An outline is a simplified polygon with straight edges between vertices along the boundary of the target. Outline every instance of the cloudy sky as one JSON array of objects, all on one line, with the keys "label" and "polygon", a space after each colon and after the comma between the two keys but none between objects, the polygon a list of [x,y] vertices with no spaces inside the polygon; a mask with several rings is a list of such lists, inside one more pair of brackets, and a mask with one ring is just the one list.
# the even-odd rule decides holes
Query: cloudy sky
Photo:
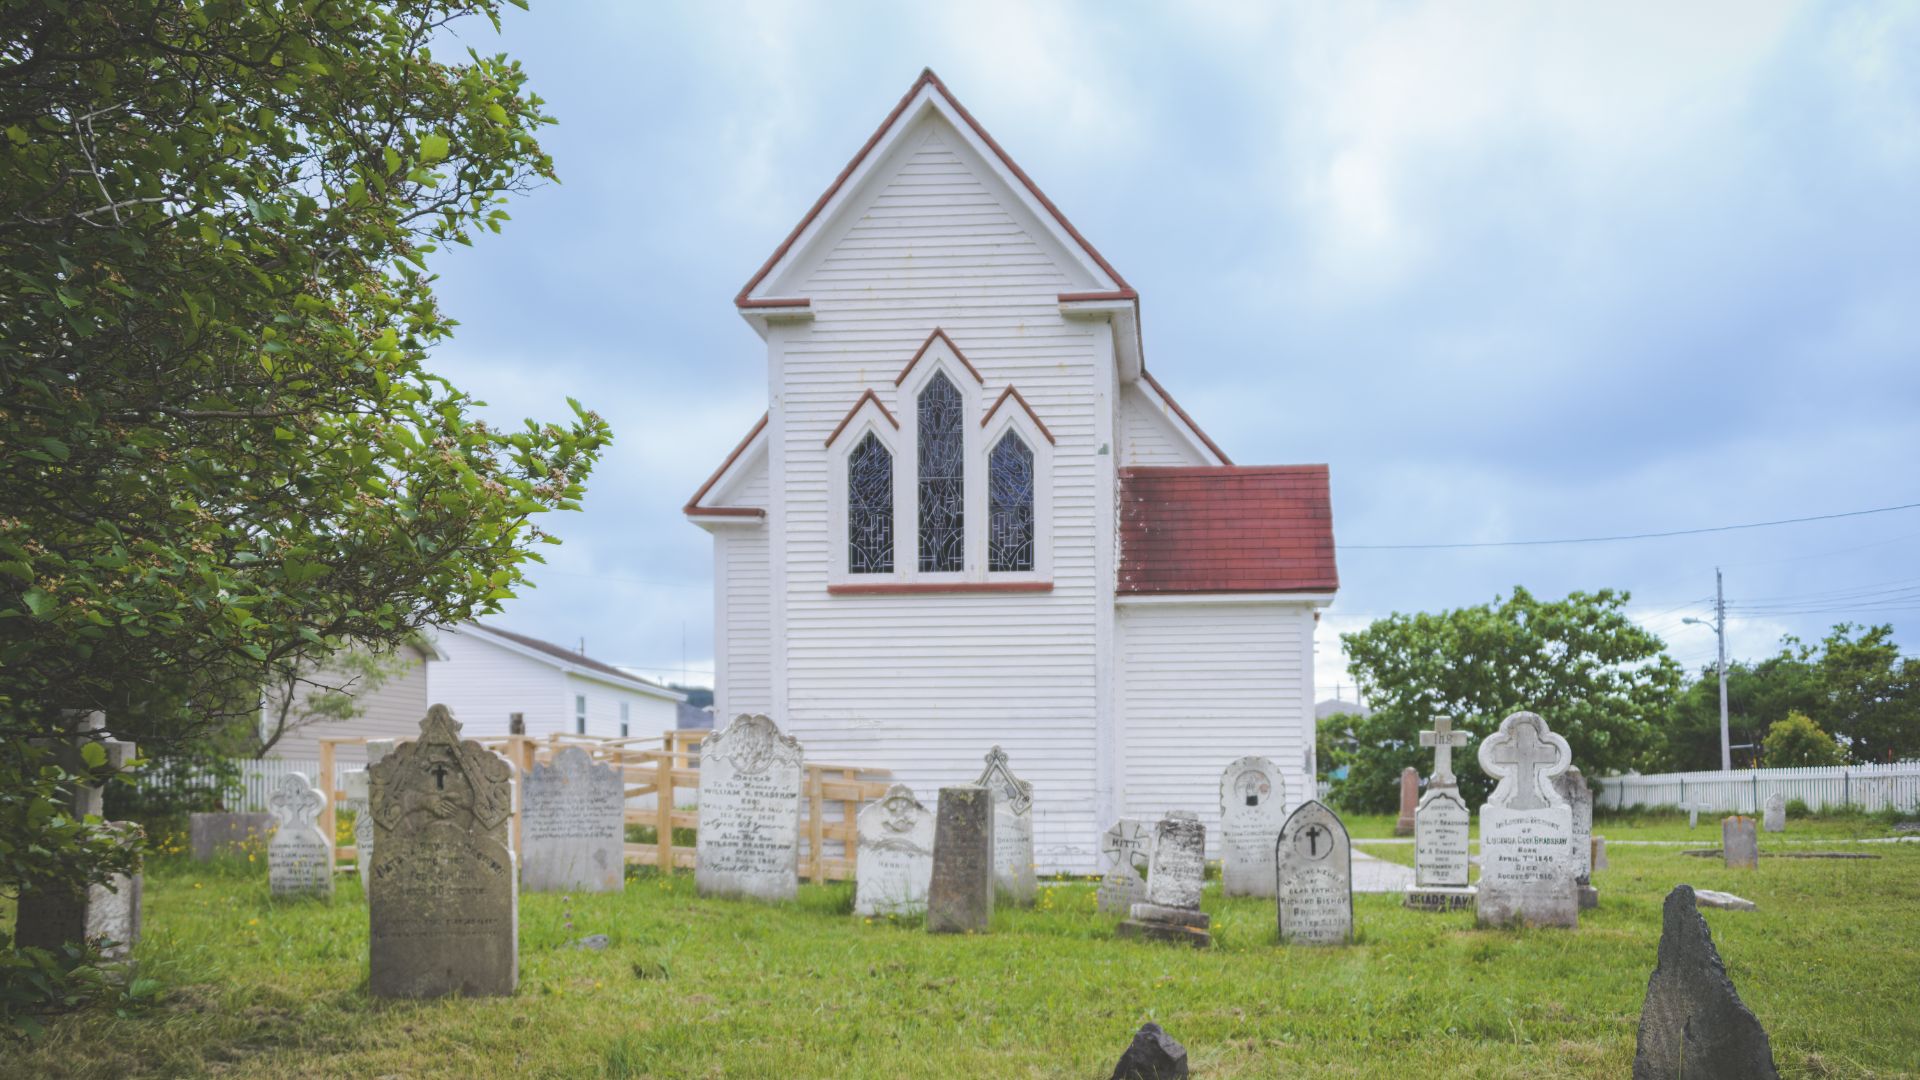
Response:
[{"label": "cloudy sky", "polygon": [[[507,418],[560,416],[570,394],[609,417],[618,442],[592,479],[585,510],[544,523],[566,541],[498,622],[662,675],[711,678],[711,545],[677,510],[764,408],[764,351],[729,299],[928,65],[1142,293],[1148,365],[1239,463],[1329,462],[1341,545],[1425,544],[1584,537],[1720,526],[1920,503],[1920,7],[1908,5],[1284,5],[1263,4],[649,5],[550,1],[508,16],[501,36],[473,23],[460,44],[515,55],[561,122],[543,137],[564,180],[516,202],[508,231],[441,260],[443,300],[463,327],[436,367]],[[1713,635],[1680,619],[1707,613],[1715,565],[1725,567],[1735,656],[1769,653],[1784,632],[1817,638],[1834,621],[1893,621],[1908,652],[1920,652],[1920,509],[1802,524],[1635,542],[1512,548],[1341,551],[1342,590],[1319,635],[1321,696],[1345,679],[1336,634],[1383,614],[1484,602],[1518,583],[1545,595],[1616,586],[1689,668],[1712,660]]]}]

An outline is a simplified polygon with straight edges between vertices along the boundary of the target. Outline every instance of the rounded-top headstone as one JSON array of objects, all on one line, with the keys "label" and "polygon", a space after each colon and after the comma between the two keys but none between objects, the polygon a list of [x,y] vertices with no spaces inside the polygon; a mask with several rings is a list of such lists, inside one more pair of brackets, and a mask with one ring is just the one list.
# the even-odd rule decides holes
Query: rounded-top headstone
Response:
[{"label": "rounded-top headstone", "polygon": [[1332,810],[1316,800],[1309,800],[1294,811],[1283,827],[1276,845],[1278,927],[1282,942],[1304,944],[1345,944],[1353,936],[1351,846],[1344,824]]},{"label": "rounded-top headstone", "polygon": [[739,896],[767,900],[787,900],[797,895],[799,822],[801,816],[804,758],[800,744],[764,715],[742,715],[704,741],[701,754],[700,826],[696,835],[696,888],[701,896]]},{"label": "rounded-top headstone", "polygon": [[1273,895],[1274,880],[1273,845],[1285,820],[1286,786],[1282,772],[1266,757],[1250,756],[1236,760],[1224,770],[1220,784],[1220,841],[1223,895],[1266,897]]}]

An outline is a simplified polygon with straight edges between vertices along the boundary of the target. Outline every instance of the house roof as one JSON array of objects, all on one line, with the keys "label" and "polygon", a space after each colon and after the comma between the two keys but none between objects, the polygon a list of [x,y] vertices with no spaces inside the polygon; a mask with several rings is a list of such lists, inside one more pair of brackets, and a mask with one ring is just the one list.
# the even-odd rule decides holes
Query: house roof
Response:
[{"label": "house roof", "polygon": [[663,696],[678,701],[684,701],[684,695],[563,646],[475,621],[457,628],[458,632],[479,631],[482,635],[498,639],[537,659],[556,661],[556,666],[595,678],[628,686],[656,696]]},{"label": "house roof", "polygon": [[1137,467],[1120,469],[1120,593],[1327,593],[1338,587],[1332,528],[1328,471],[1325,465],[1252,467]]}]

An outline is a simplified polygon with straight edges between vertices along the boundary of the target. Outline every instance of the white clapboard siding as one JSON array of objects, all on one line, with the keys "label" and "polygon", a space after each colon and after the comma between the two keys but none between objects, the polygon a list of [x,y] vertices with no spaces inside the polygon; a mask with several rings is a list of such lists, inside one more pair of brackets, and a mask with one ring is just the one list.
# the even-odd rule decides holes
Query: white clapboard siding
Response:
[{"label": "white clapboard siding", "polygon": [[716,506],[764,509],[768,506],[769,488],[767,455],[764,450],[756,450],[735,466],[739,473],[709,495],[707,502]]},{"label": "white clapboard siding", "polygon": [[773,710],[771,690],[771,581],[767,527],[758,524],[748,527],[727,527],[715,531],[716,580],[722,609],[716,631],[719,654],[716,684],[715,715],[719,725],[742,713],[770,714]]},{"label": "white clapboard siding", "polygon": [[508,734],[511,713],[524,713],[528,735],[573,731],[573,706],[564,673],[556,667],[472,635],[451,631],[440,634],[437,645],[447,659],[428,664],[430,702],[448,706],[468,737]]},{"label": "white clapboard siding", "polygon": [[[276,743],[269,753],[282,759],[318,760],[320,738],[402,739],[414,737],[429,706],[429,664],[408,650],[408,667],[371,690],[360,684],[347,685],[349,677],[328,666],[314,677],[330,685],[350,689],[359,714],[350,719],[318,721],[293,730]],[[338,751],[340,762],[364,763],[364,748],[358,745],[342,745]],[[278,702],[268,701],[268,721],[270,725]],[[309,687],[295,692],[302,699],[313,689]]]},{"label": "white clapboard siding", "polygon": [[[973,780],[994,743],[1008,750],[1015,772],[1036,785],[1036,855],[1042,869],[1093,869],[1097,618],[1102,603],[1096,566],[1096,485],[1112,483],[1112,459],[1095,455],[1098,410],[1112,407],[1100,384],[1109,379],[1102,326],[1065,321],[1057,295],[1080,285],[1002,203],[1011,198],[944,121],[929,120],[910,139],[890,175],[877,178],[866,205],[850,211],[851,225],[818,261],[799,293],[812,299],[813,323],[784,344],[781,383],[775,387],[779,495],[783,500],[785,722],[813,759],[887,767],[930,803],[939,786]],[[936,326],[944,329],[982,375],[978,406],[982,411],[1011,382],[1054,434],[1052,549],[1054,591],[1048,594],[829,597],[829,462],[823,442],[862,392],[872,387],[895,409],[893,380]],[[910,447],[896,460],[911,469]],[[913,523],[900,521],[903,542]]]},{"label": "white clapboard siding", "polygon": [[1207,826],[1209,847],[1217,856],[1218,786],[1223,769],[1241,756],[1260,755],[1272,759],[1285,775],[1289,810],[1312,796],[1304,756],[1312,742],[1311,636],[1314,624],[1310,609],[1298,604],[1142,603],[1119,606],[1117,659],[1122,703],[1123,806],[1126,816],[1151,821],[1172,810],[1195,810]]},{"label": "white clapboard siding", "polygon": [[1120,465],[1125,466],[1197,466],[1208,463],[1176,429],[1177,420],[1159,400],[1141,389],[1137,384],[1130,384],[1120,393],[1119,422]]}]

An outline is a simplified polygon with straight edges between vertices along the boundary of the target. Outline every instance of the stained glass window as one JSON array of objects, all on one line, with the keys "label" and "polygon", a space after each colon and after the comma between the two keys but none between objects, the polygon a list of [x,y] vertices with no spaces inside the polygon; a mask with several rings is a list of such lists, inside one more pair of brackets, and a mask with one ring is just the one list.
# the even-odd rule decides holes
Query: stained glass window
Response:
[{"label": "stained glass window", "polygon": [[988,552],[989,572],[1034,570],[1035,530],[1034,491],[1035,477],[1033,452],[1017,435],[1009,432],[994,446],[989,456],[989,509]]},{"label": "stained glass window", "polygon": [[868,432],[848,458],[848,568],[850,573],[891,573],[894,567],[893,471],[892,455],[872,432]]},{"label": "stained glass window", "polygon": [[964,468],[963,397],[943,373],[936,373],[918,398],[918,502],[919,570],[923,572],[950,572],[964,569]]}]

